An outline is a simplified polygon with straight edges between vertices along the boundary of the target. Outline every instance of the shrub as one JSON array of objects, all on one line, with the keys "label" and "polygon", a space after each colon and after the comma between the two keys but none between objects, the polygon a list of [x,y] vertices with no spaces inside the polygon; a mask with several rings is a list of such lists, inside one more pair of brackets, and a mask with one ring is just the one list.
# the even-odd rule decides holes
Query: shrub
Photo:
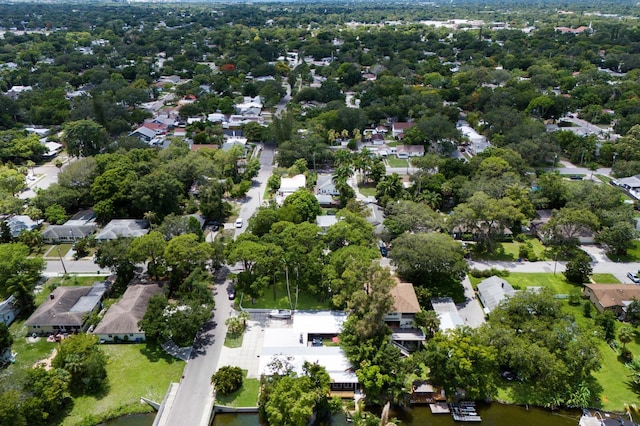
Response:
[{"label": "shrub", "polygon": [[585,318],[591,318],[592,314],[593,307],[590,301],[588,300],[584,302],[583,307],[583,314]]},{"label": "shrub", "polygon": [[621,355],[620,356],[623,362],[627,363],[632,361],[633,359],[633,354],[631,350],[629,348],[623,347],[621,351]]},{"label": "shrub", "polygon": [[222,366],[211,378],[211,382],[214,386],[217,392],[226,395],[236,391],[242,386],[243,380],[243,372],[239,367],[229,366]]},{"label": "shrub", "polygon": [[471,269],[470,273],[473,277],[478,278],[486,278],[490,277],[494,275],[501,277],[505,277],[509,276],[509,271],[500,269],[492,268],[485,270],[480,270],[475,268]]}]

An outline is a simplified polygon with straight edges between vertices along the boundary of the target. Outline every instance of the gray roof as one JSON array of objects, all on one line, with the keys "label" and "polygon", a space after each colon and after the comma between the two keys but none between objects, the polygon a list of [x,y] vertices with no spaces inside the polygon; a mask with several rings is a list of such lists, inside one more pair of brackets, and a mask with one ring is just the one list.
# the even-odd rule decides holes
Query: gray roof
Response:
[{"label": "gray roof", "polygon": [[96,237],[97,240],[111,240],[116,239],[119,237],[137,237],[145,234],[149,232],[148,227],[148,223],[146,220],[130,219],[114,219],[108,223],[100,233]]},{"label": "gray roof", "polygon": [[485,307],[489,312],[496,308],[500,303],[500,302],[508,297],[513,296],[516,292],[512,286],[505,280],[495,275],[488,278],[479,283],[477,287],[480,299]]},{"label": "gray roof", "polygon": [[327,228],[337,223],[338,222],[338,218],[334,215],[321,215],[316,217],[316,221],[317,225],[321,228]]},{"label": "gray roof", "polygon": [[623,178],[619,178],[618,181],[621,185],[626,186],[630,188],[639,188],[640,186],[640,178],[637,176],[631,176],[629,177]]},{"label": "gray roof", "polygon": [[68,286],[58,287],[51,293],[50,297],[41,304],[25,323],[28,327],[37,325],[44,326],[50,325],[65,326],[82,326],[85,321],[84,314],[88,312],[93,311],[100,302],[107,289],[106,283],[102,282],[97,282],[92,286]]},{"label": "gray roof", "polygon": [[431,299],[431,303],[434,310],[438,316],[440,323],[439,327],[441,331],[445,331],[459,327],[464,325],[464,323],[455,304],[454,303],[452,298],[448,297],[444,297],[442,298],[437,298]]},{"label": "gray roof", "polygon": [[60,225],[51,225],[46,228],[42,233],[44,239],[48,239],[55,240],[65,237],[73,236],[75,238],[82,238],[92,234],[96,226],[94,223],[89,223],[84,225],[76,225],[74,224],[70,225],[66,224]]},{"label": "gray roof", "polygon": [[137,323],[142,319],[146,311],[150,297],[163,292],[162,288],[156,283],[149,284],[138,284],[129,286],[119,301],[110,307],[104,317],[95,329],[93,334],[118,334],[141,333]]},{"label": "gray roof", "polygon": [[7,224],[10,230],[12,237],[16,237],[24,230],[33,230],[38,226],[37,222],[33,221],[29,216],[23,215],[16,215],[7,221]]}]

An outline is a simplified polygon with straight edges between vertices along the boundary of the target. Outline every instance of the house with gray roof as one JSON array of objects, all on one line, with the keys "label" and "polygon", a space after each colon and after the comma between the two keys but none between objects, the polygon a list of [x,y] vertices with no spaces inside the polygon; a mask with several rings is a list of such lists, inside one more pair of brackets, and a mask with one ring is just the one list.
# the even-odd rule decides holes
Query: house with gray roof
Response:
[{"label": "house with gray roof", "polygon": [[140,283],[129,286],[119,301],[110,307],[98,325],[93,332],[101,341],[110,342],[141,342],[145,341],[145,332],[137,325],[146,312],[149,301],[152,296],[163,293],[163,289],[156,283]]},{"label": "house with gray roof", "polygon": [[507,281],[500,277],[494,275],[494,276],[488,278],[479,283],[477,287],[480,300],[485,308],[485,313],[489,313],[493,310],[504,300],[516,294],[516,291]]},{"label": "house with gray roof", "polygon": [[97,234],[96,240],[100,241],[113,240],[122,237],[126,237],[135,238],[147,234],[149,231],[148,227],[149,227],[148,221],[139,219],[114,219],[105,226],[102,231]]},{"label": "house with gray roof", "polygon": [[338,196],[339,192],[337,189],[333,180],[333,176],[329,174],[318,174],[316,184],[316,193],[321,195],[325,195]]},{"label": "house with gray roof", "polygon": [[62,225],[49,225],[42,233],[44,243],[51,244],[75,242],[92,234],[95,230],[96,224],[93,222],[71,220]]},{"label": "house with gray roof", "polygon": [[102,301],[107,293],[108,287],[108,282],[97,282],[90,286],[64,286],[58,287],[50,294],[48,299],[44,301],[28,319],[25,324],[28,328],[28,333],[40,335],[63,333],[73,333],[85,331],[87,321],[92,314],[100,309]]},{"label": "house with gray roof", "polygon": [[20,233],[25,230],[30,231],[36,229],[38,225],[38,223],[32,220],[29,216],[23,215],[16,215],[6,221],[9,228],[12,237],[17,238]]}]

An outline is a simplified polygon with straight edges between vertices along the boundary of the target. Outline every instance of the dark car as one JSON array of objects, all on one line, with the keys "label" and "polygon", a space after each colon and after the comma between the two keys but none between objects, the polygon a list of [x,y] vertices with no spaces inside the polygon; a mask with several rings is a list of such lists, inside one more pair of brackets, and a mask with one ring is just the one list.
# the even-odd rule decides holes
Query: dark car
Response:
[{"label": "dark car", "polygon": [[228,293],[228,296],[229,300],[234,300],[236,296],[236,291],[235,289],[231,289]]},{"label": "dark car", "polygon": [[380,252],[383,257],[387,257],[388,253],[388,249],[385,247],[380,247]]},{"label": "dark car", "polygon": [[323,342],[322,338],[313,338],[312,341],[312,346],[323,346]]}]

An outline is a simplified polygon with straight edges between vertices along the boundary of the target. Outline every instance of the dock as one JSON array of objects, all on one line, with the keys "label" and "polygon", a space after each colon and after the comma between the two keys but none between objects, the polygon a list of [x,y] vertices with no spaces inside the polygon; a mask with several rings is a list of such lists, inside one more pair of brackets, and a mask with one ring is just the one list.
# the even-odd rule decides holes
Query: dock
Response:
[{"label": "dock", "polygon": [[447,403],[445,402],[437,402],[435,403],[430,403],[429,405],[430,411],[434,414],[448,414],[451,412]]},{"label": "dock", "polygon": [[451,410],[454,421],[463,422],[480,422],[482,421],[481,417],[477,414],[476,408],[474,402],[461,402],[457,404],[451,404]]}]

